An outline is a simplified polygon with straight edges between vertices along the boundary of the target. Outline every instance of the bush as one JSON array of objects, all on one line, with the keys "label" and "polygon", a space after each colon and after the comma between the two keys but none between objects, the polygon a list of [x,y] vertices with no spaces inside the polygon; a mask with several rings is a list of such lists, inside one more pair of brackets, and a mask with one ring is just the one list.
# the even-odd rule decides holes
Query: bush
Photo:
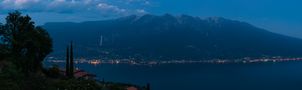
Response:
[{"label": "bush", "polygon": [[54,82],[52,86],[53,87],[57,88],[55,89],[64,90],[100,90],[102,87],[98,85],[95,81],[91,80],[83,80],[72,79],[68,80],[59,80]]},{"label": "bush", "polygon": [[58,66],[56,65],[52,65],[54,66],[50,68],[43,72],[49,77],[54,78],[59,78],[63,76],[60,74],[60,70]]}]

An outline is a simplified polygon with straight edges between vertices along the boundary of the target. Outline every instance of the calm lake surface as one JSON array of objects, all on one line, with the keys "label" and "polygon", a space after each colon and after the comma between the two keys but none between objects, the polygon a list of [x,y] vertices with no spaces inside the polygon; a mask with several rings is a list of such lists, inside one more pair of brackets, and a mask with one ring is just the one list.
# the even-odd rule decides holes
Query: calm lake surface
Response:
[{"label": "calm lake surface", "polygon": [[[147,83],[151,83],[151,90],[302,90],[302,61],[297,61],[295,62],[264,63],[244,64],[167,64],[151,66],[142,66],[123,64],[102,64],[98,65],[82,64],[76,64],[76,67],[83,69],[88,72],[96,74],[99,79],[103,78],[107,81],[130,83],[140,85],[144,85]],[[60,66],[64,65],[64,63],[59,63]]]}]

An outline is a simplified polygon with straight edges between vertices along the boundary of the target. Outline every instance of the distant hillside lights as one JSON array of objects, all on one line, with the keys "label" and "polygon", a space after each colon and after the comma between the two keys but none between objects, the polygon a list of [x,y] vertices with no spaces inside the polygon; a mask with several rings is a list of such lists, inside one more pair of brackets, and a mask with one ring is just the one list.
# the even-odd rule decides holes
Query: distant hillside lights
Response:
[{"label": "distant hillside lights", "polygon": [[[231,60],[227,59],[219,59],[201,60],[172,60],[148,61],[140,61],[132,59],[107,59],[103,60],[99,59],[84,59],[86,58],[77,59],[74,62],[74,64],[89,64],[93,65],[106,64],[120,64],[139,65],[149,65],[147,66],[153,65],[172,64],[184,64],[201,63],[216,64],[220,64],[239,63],[256,63],[275,62],[281,62],[298,61],[302,61],[302,57],[268,57],[256,58],[246,57],[244,58]],[[64,63],[64,60],[57,59],[53,59],[51,60],[47,60],[47,62],[56,63]],[[66,68],[67,71],[69,66],[71,64],[66,64],[67,67]],[[68,49],[67,51],[69,51]],[[68,62],[67,60],[66,62]]]},{"label": "distant hillside lights", "polygon": [[102,64],[101,63],[101,61],[99,60],[91,60],[87,63],[94,65]]}]

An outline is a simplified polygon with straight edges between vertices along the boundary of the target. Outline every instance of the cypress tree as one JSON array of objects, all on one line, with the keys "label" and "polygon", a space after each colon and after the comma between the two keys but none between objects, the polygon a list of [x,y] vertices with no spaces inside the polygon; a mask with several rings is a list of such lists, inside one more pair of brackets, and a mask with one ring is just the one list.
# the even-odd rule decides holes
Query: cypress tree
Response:
[{"label": "cypress tree", "polygon": [[70,65],[69,58],[70,58],[69,55],[69,46],[67,46],[66,55],[66,66],[65,70],[66,68],[65,72],[67,77],[71,76],[70,75],[69,72],[70,74],[70,67],[69,63]]},{"label": "cypress tree", "polygon": [[151,84],[147,83],[146,88],[146,90],[150,90],[150,85]]},{"label": "cypress tree", "polygon": [[70,76],[71,78],[74,77],[74,69],[73,56],[73,43],[71,41],[70,50]]}]

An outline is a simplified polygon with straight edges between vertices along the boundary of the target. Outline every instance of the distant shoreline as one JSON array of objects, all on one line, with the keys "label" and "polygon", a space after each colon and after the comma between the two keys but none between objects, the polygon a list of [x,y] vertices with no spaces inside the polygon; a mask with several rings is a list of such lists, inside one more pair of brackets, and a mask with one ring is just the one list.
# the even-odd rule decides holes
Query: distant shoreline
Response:
[{"label": "distant shoreline", "polygon": [[[279,58],[274,57],[276,58],[261,58],[255,59],[247,58],[231,60],[227,59],[222,59],[204,60],[165,60],[167,61],[163,60],[154,61],[156,60],[150,61],[135,60],[129,59],[114,59],[110,60],[92,59],[75,59],[75,64],[89,64],[93,65],[106,64],[120,64],[139,65],[154,65],[173,64],[239,64],[260,63],[277,62],[281,62],[298,61],[302,61],[302,59],[301,57],[293,58],[283,58],[277,57]],[[65,63],[65,60],[63,59],[57,59],[51,58],[53,59],[48,59],[44,62],[53,63]]]}]

